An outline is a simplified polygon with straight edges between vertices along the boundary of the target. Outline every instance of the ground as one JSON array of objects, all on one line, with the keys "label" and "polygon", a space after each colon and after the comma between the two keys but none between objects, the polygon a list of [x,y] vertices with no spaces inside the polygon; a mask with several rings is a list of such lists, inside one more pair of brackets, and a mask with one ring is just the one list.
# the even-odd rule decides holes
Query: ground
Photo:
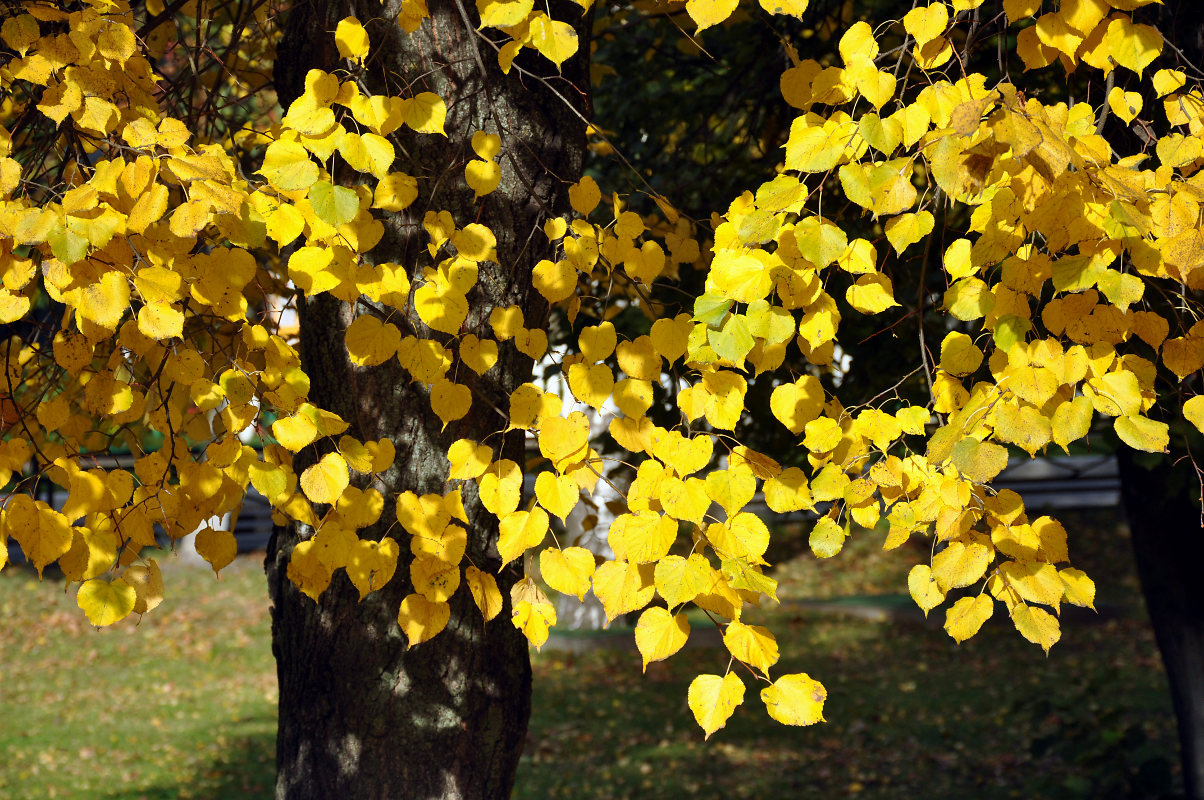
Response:
[{"label": "ground", "polygon": [[[1100,614],[1065,609],[1063,641],[1048,655],[1020,638],[998,613],[980,636],[958,647],[941,631],[941,610],[926,621],[901,593],[909,567],[926,557],[922,546],[884,554],[874,533],[857,534],[839,557],[823,562],[801,555],[781,567],[783,605],[755,615],[784,643],[780,672],[805,671],[828,686],[827,723],[807,729],[783,728],[767,718],[748,676],[748,701],[727,726],[705,743],[686,707],[685,690],[692,674],[725,670],[723,651],[701,645],[641,674],[638,654],[628,648],[546,649],[535,657],[535,712],[515,796],[521,800],[552,798],[927,797],[1157,798],[1174,796],[1175,731],[1166,685],[1135,580],[1125,529],[1108,512],[1062,515],[1071,536],[1071,556],[1098,581]],[[11,567],[0,573],[0,792],[5,798],[213,798],[270,796],[274,750],[275,685],[261,556],[241,556],[214,582],[211,573],[165,560],[169,599],[154,614],[98,632],[89,627],[60,583]]]}]

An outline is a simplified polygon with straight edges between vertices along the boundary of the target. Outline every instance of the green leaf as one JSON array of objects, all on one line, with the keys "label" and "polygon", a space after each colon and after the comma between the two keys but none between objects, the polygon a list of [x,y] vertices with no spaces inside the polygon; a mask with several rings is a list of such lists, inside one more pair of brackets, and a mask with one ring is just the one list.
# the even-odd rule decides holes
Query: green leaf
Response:
[{"label": "green leaf", "polygon": [[748,320],[742,315],[734,314],[729,316],[718,331],[712,329],[709,334],[709,341],[713,349],[718,356],[728,360],[737,365],[742,365],[748,354],[755,345],[755,341],[749,329]]},{"label": "green leaf", "polygon": [[358,214],[359,202],[357,194],[350,188],[332,185],[329,181],[322,180],[315,183],[310,190],[309,195],[310,203],[319,219],[335,227],[351,221]]},{"label": "green leaf", "polygon": [[708,293],[700,296],[696,299],[694,309],[694,319],[699,322],[718,327],[735,302],[728,298]]}]

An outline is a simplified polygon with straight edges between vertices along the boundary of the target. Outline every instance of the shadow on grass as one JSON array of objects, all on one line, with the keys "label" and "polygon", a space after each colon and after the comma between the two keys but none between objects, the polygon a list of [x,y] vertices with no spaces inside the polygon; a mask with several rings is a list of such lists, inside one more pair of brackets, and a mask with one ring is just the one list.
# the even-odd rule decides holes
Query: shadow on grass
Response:
[{"label": "shadow on grass", "polygon": [[[228,745],[217,759],[191,772],[183,768],[180,780],[167,780],[147,786],[119,790],[107,795],[112,800],[220,800],[268,800],[272,799],[275,776],[275,734],[264,732],[265,726],[274,729],[275,721],[266,717],[233,724],[223,735],[228,739]],[[240,729],[254,729],[253,733],[240,735]]]},{"label": "shadow on grass", "polygon": [[722,651],[681,653],[681,663],[652,664],[643,680],[628,678],[639,671],[638,657],[612,652],[543,655],[537,662],[536,715],[520,775],[518,798],[728,798],[773,796],[799,798],[923,796],[929,798],[1173,798],[1174,729],[1163,677],[1140,621],[1124,620],[1068,627],[1066,641],[1047,658],[1007,630],[985,633],[984,640],[955,647],[936,626],[801,614],[770,622],[782,641],[793,640],[773,675],[805,670],[828,686],[827,723],[804,729],[780,727],[768,719],[757,694],[765,684],[743,672],[746,700],[726,726],[705,743],[685,704],[688,682],[699,671],[722,674],[728,662]]}]

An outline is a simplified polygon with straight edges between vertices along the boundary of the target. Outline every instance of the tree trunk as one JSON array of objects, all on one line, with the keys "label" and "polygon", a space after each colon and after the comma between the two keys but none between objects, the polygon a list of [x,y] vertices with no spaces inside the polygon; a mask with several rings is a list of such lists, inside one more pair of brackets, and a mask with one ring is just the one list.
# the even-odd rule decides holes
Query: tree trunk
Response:
[{"label": "tree trunk", "polygon": [[1178,726],[1184,782],[1188,799],[1197,800],[1204,796],[1204,583],[1199,576],[1199,566],[1204,563],[1204,532],[1201,528],[1198,481],[1188,461],[1173,463],[1169,457],[1153,458],[1148,466],[1137,462],[1141,456],[1124,447],[1118,453],[1124,497],[1139,576],[1156,637],[1168,675]]},{"label": "tree trunk", "polygon": [[[496,575],[507,607],[486,625],[463,581],[451,601],[451,617],[444,632],[410,650],[396,620],[400,602],[409,592],[410,539],[395,522],[394,500],[400,492],[443,493],[448,489],[446,450],[455,439],[468,438],[493,444],[496,457],[523,462],[524,432],[504,434],[509,393],[531,377],[532,362],[510,344],[500,343],[498,364],[482,377],[455,363],[452,374],[473,391],[472,410],[445,428],[430,408],[429,387],[414,382],[395,360],[372,369],[352,366],[342,334],[352,319],[352,306],[324,294],[300,302],[302,363],[311,380],[310,402],[341,414],[359,440],[392,439],[397,450],[394,466],[373,484],[387,498],[380,523],[360,536],[399,538],[401,557],[394,580],[362,601],[341,570],[317,604],[298,591],[285,576],[294,545],[314,533],[305,526],[276,530],[267,558],[280,696],[276,796],[280,798],[506,798],[511,791],[530,713],[531,674],[526,641],[510,623],[509,590],[522,571],[513,564]],[[363,84],[376,93],[436,92],[447,102],[446,138],[398,131],[395,170],[417,177],[421,196],[409,209],[385,218],[385,236],[367,257],[405,265],[413,278],[432,263],[420,223],[426,211],[450,210],[458,227],[476,221],[494,230],[499,263],[482,263],[463,331],[491,339],[488,317],[493,307],[516,305],[524,310],[528,328],[542,326],[547,307],[530,285],[534,264],[555,254],[540,229],[546,219],[568,213],[567,186],[580,178],[586,143],[588,25],[577,5],[552,3],[554,18],[578,23],[579,55],[563,65],[563,76],[547,61],[521,55],[508,77],[499,71],[496,51],[478,35],[475,2],[428,0],[431,16],[410,36],[397,25],[400,2],[294,3],[278,50],[275,79],[283,108],[303,91],[306,71],[339,67],[332,34],[339,19],[353,14],[365,25],[373,44]],[[502,185],[483,200],[475,201],[462,173],[477,129],[501,135]],[[497,574],[497,520],[483,509],[473,485],[465,485],[464,504],[470,525],[466,562]],[[411,310],[403,332],[448,343],[452,337],[430,331]],[[355,177],[336,173],[333,179],[350,183]]]}]

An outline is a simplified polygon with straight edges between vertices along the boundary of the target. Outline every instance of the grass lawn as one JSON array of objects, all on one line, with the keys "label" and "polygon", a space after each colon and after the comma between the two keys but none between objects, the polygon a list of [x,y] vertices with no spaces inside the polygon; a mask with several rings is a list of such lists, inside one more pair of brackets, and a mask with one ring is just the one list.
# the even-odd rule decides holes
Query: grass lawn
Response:
[{"label": "grass lawn", "polygon": [[[535,656],[535,710],[516,795],[520,799],[573,798],[907,797],[1157,798],[1177,787],[1174,725],[1160,662],[1143,612],[1125,534],[1102,513],[1064,515],[1075,561],[1098,581],[1101,614],[1064,612],[1063,639],[1048,656],[1016,635],[999,612],[978,637],[958,647],[940,629],[942,611],[926,622],[915,608],[890,597],[871,605],[842,602],[872,613],[846,615],[810,601],[904,592],[906,571],[925,556],[921,549],[882,554],[873,533],[854,537],[839,557],[820,563],[805,554],[780,568],[784,605],[756,616],[777,633],[784,650],[776,672],[805,671],[828,686],[827,724],[804,729],[783,728],[768,720],[749,675],[746,702],[725,728],[705,743],[685,704],[686,686],[697,671],[723,673],[728,663],[719,648],[690,648],[643,675],[634,648],[571,653],[549,649]],[[89,627],[62,585],[10,567],[0,575],[0,798],[200,798],[267,797],[271,794],[276,692],[261,558],[240,556],[215,582],[211,573],[164,559],[168,600],[138,625],[129,620],[102,632]]]}]

